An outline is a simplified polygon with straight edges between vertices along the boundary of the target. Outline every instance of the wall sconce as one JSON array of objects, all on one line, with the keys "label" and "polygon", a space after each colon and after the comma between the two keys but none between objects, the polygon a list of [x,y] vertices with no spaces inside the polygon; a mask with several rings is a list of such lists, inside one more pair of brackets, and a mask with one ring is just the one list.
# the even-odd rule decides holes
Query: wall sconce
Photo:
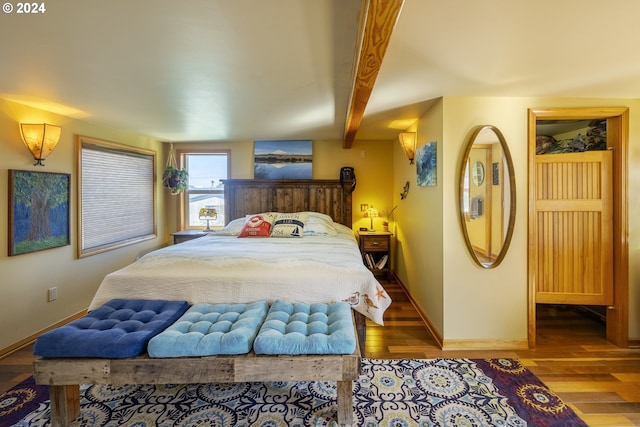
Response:
[{"label": "wall sconce", "polygon": [[199,210],[199,219],[202,220],[206,220],[206,228],[202,231],[207,232],[209,232],[214,231],[210,228],[209,224],[209,221],[217,219],[217,211],[215,208],[211,207],[204,207]]},{"label": "wall sconce", "polygon": [[399,140],[400,144],[412,165],[414,162],[416,148],[417,136],[417,132],[403,132],[399,134]]},{"label": "wall sconce", "polygon": [[59,140],[61,132],[61,127],[48,124],[27,124],[21,123],[20,127],[22,139],[24,143],[32,154],[35,161],[34,166],[39,165],[44,166],[44,160],[55,148]]},{"label": "wall sconce", "polygon": [[372,205],[364,212],[363,217],[366,218],[370,218],[370,226],[369,231],[375,231],[374,228],[373,223],[373,219],[379,216],[379,213],[377,209]]}]

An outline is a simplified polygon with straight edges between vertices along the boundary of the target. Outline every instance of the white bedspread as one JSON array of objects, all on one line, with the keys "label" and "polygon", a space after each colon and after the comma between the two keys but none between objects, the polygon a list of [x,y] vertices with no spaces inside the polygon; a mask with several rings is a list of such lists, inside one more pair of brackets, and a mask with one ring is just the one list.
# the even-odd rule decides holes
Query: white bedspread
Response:
[{"label": "white bedspread", "polygon": [[131,298],[185,300],[192,304],[203,302],[245,303],[264,299],[271,303],[278,299],[294,302],[323,302],[348,301],[354,309],[379,324],[383,324],[383,314],[392,300],[371,272],[364,266],[353,232],[329,236],[306,236],[299,238],[276,238],[266,237],[244,238],[211,235],[164,248],[147,254],[130,265],[107,275],[101,284],[89,308],[94,309],[114,298]]}]

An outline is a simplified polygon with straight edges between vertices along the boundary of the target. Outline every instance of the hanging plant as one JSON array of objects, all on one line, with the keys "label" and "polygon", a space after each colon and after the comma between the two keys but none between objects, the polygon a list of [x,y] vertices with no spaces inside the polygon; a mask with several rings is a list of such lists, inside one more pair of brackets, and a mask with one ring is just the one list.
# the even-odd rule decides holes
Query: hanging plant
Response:
[{"label": "hanging plant", "polygon": [[188,183],[188,173],[186,169],[178,169],[174,151],[172,143],[171,145],[169,155],[163,175],[163,185],[171,190],[171,195],[176,195],[181,193],[186,190]]},{"label": "hanging plant", "polygon": [[171,189],[171,195],[176,195],[182,193],[187,187],[188,178],[188,174],[186,170],[182,169],[178,169],[171,166],[167,166],[163,174],[163,182],[164,186]]}]

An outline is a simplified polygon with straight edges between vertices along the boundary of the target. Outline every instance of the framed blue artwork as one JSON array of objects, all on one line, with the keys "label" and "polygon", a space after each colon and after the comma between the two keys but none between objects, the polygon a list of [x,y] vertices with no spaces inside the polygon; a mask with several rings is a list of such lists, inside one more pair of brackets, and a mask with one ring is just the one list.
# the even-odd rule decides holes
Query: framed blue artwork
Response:
[{"label": "framed blue artwork", "polygon": [[299,141],[255,141],[254,150],[254,179],[312,179],[312,141],[308,140],[301,140]]},{"label": "framed blue artwork", "polygon": [[419,147],[416,153],[417,183],[418,186],[435,186],[437,182],[437,159],[436,142],[429,142],[423,146]]},{"label": "framed blue artwork", "polygon": [[69,208],[70,174],[13,170],[9,170],[9,252],[10,256],[43,250],[71,244],[69,231],[70,223]]}]

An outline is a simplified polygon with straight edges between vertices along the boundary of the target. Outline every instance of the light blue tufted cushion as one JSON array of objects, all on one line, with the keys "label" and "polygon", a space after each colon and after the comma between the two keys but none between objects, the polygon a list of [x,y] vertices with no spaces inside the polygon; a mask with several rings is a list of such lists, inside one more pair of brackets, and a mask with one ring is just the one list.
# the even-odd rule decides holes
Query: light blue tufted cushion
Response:
[{"label": "light blue tufted cushion", "polygon": [[242,354],[249,352],[260,326],[264,320],[268,310],[268,305],[265,300],[253,303],[245,304],[195,304],[179,319],[167,329],[153,338],[148,345],[148,353],[150,357],[177,357]]},{"label": "light blue tufted cushion", "polygon": [[253,344],[255,354],[284,355],[321,354],[350,354],[355,351],[356,343],[350,304],[343,302],[324,304],[291,303],[278,300],[270,307],[268,315],[260,330]]}]

